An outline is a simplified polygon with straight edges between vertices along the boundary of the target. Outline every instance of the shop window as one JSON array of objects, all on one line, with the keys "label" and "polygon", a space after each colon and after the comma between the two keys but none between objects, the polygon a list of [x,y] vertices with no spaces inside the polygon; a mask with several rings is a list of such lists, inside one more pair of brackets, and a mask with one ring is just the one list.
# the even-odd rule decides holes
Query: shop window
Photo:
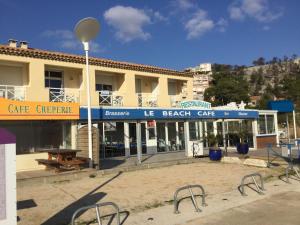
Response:
[{"label": "shop window", "polygon": [[261,134],[266,134],[266,124],[265,115],[261,115],[259,116],[258,125],[258,133]]},{"label": "shop window", "polygon": [[105,157],[106,158],[120,156],[125,156],[124,134],[124,123],[122,122],[105,122],[103,128],[104,126],[104,133],[105,139],[103,144],[104,150],[101,155],[101,157]]},{"label": "shop window", "polygon": [[194,122],[189,122],[189,129],[190,141],[194,141],[199,140],[199,134],[198,123]]},{"label": "shop window", "polygon": [[153,140],[156,139],[155,131],[155,127],[156,125],[155,121],[147,121],[148,132],[149,136],[149,140]]},{"label": "shop window", "polygon": [[272,115],[267,115],[266,117],[267,129],[267,133],[270,134],[275,133],[275,129],[274,116]]},{"label": "shop window", "polygon": [[258,134],[274,134],[275,132],[275,122],[274,115],[261,115],[259,116],[258,125]]},{"label": "shop window", "polygon": [[[70,147],[71,143],[69,139],[71,136],[71,123],[58,121],[30,121],[26,122],[20,121],[16,121],[4,122],[4,121],[0,123],[0,126],[8,130],[15,135],[17,140],[16,147],[17,154],[33,153],[42,149]],[[65,126],[65,128],[62,127]],[[65,131],[62,130],[65,129]]]}]

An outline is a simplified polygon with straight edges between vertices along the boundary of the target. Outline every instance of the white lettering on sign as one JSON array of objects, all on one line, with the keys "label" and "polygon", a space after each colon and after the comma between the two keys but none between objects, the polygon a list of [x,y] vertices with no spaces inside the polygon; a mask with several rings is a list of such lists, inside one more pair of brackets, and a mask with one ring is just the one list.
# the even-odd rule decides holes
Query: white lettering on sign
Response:
[{"label": "white lettering on sign", "polygon": [[144,116],[147,117],[153,117],[154,115],[154,111],[144,111]]},{"label": "white lettering on sign", "polygon": [[131,114],[127,111],[119,111],[113,112],[109,111],[105,111],[105,116],[128,116]]},{"label": "white lettering on sign", "polygon": [[0,221],[6,219],[6,180],[5,171],[6,173],[5,166],[5,149],[4,145],[0,145]]},{"label": "white lettering on sign", "polygon": [[163,117],[182,117],[191,116],[191,112],[189,111],[184,110],[176,111],[169,111],[165,110],[167,111],[162,111]]},{"label": "white lettering on sign", "polygon": [[241,116],[247,116],[249,114],[245,112],[239,112],[238,115]]},{"label": "white lettering on sign", "polygon": [[214,117],[215,116],[215,112],[213,111],[200,111],[196,114],[198,114],[198,116],[205,116]]}]

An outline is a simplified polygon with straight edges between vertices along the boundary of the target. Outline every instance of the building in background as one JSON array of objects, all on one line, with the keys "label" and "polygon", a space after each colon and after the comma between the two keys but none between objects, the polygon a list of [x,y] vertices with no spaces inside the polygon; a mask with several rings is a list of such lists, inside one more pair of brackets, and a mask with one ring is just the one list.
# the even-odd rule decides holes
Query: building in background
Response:
[{"label": "building in background", "polygon": [[196,100],[204,100],[204,94],[205,90],[209,87],[209,82],[211,81],[212,69],[212,64],[210,63],[202,63],[195,67],[185,69],[187,70],[185,71],[189,71],[193,73],[194,74],[193,85],[193,99]]}]

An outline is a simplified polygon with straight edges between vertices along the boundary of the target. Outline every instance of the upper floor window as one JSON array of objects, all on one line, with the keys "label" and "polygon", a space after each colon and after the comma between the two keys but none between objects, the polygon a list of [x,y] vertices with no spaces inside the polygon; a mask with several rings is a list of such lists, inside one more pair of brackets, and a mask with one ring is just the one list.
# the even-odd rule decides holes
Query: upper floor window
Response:
[{"label": "upper floor window", "polygon": [[113,87],[112,89],[112,85],[100,84],[96,84],[96,91],[112,91]]},{"label": "upper floor window", "polygon": [[50,88],[62,88],[63,86],[63,75],[61,71],[45,71],[45,87]]}]

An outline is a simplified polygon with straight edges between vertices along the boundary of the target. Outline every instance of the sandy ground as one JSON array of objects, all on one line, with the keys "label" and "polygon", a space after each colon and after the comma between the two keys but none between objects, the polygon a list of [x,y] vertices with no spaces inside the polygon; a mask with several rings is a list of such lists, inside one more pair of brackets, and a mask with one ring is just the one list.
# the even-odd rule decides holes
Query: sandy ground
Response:
[{"label": "sandy ground", "polygon": [[112,201],[118,204],[121,209],[133,213],[160,206],[165,204],[173,198],[174,193],[177,188],[189,184],[202,184],[209,196],[216,193],[227,192],[237,188],[243,175],[253,172],[260,171],[265,175],[266,169],[261,169],[234,164],[228,164],[205,162],[200,162],[191,164],[181,165],[123,173],[92,178],[86,178],[76,181],[69,181],[58,183],[43,185],[39,184],[18,188],[17,193],[18,201],[33,200],[36,206],[18,210],[19,225],[34,225],[39,224],[52,225],[69,224],[72,215],[75,210],[80,207],[98,202],[108,201]]}]

